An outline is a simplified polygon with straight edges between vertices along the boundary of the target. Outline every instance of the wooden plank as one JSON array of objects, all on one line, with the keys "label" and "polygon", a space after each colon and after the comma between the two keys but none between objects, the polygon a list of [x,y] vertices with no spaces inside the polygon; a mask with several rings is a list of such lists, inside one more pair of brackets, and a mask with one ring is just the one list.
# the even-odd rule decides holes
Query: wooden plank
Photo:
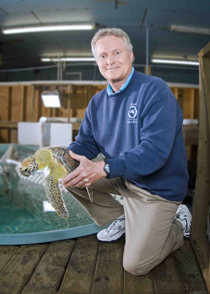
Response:
[{"label": "wooden plank", "polygon": [[20,294],[35,294],[33,293],[40,294],[57,294],[57,291],[52,289],[44,289],[39,287],[33,286],[29,287],[31,286],[27,286],[23,289],[25,290]]},{"label": "wooden plank", "polygon": [[46,291],[46,290],[57,291],[61,282],[66,267],[73,249],[76,240],[66,240],[64,241],[55,242],[51,243],[36,269],[29,282],[22,293],[25,294],[31,293],[35,294],[39,293],[36,288],[39,288]]},{"label": "wooden plank", "polygon": [[[196,182],[195,197],[193,207],[193,217],[192,221],[191,234],[197,235],[198,234],[205,234],[206,227],[206,223],[208,210],[210,197],[210,164],[209,166],[210,158],[210,138],[208,122],[210,119],[210,110],[208,114],[208,110],[210,103],[206,97],[207,93],[207,88],[205,87],[202,64],[203,60],[200,61],[201,65],[200,72],[199,74],[201,87],[200,88],[200,107],[199,111],[200,115],[199,124],[199,135],[198,156],[197,173]],[[210,82],[210,75],[209,80]]]},{"label": "wooden plank", "polygon": [[157,293],[160,294],[184,293],[188,291],[187,290],[182,280],[182,276],[179,269],[175,258],[173,254],[170,254],[162,263],[155,268],[152,272],[154,279],[155,288]]},{"label": "wooden plank", "polygon": [[21,101],[21,86],[14,86],[12,87],[11,104],[11,120],[14,121],[20,121],[21,107],[20,109]]},{"label": "wooden plank", "polygon": [[0,276],[1,294],[9,294],[7,293],[13,294],[20,293],[29,279],[41,258],[48,246],[48,244],[40,244],[36,245],[22,245],[15,253],[8,264],[4,268],[1,272]]},{"label": "wooden plank", "polygon": [[16,252],[19,248],[18,246],[0,246],[0,272],[2,271],[5,266]]},{"label": "wooden plank", "polygon": [[153,278],[154,278],[152,272],[151,272],[144,276],[135,276],[125,271],[124,272],[124,294],[140,294],[138,293],[145,294],[154,294],[158,293],[156,292],[154,283]]},{"label": "wooden plank", "polygon": [[34,118],[34,122],[37,122],[41,116],[41,108],[42,106],[41,95],[39,90],[35,88],[34,99],[34,112],[33,116]]},{"label": "wooden plank", "polygon": [[26,88],[25,86],[20,86],[20,96],[21,94],[20,99],[20,120],[18,121],[25,121],[26,113]]},{"label": "wooden plank", "polygon": [[194,119],[199,119],[199,89],[194,89],[195,102],[194,113]]},{"label": "wooden plank", "polygon": [[17,128],[18,126],[18,122],[12,121],[0,121],[0,127],[3,128],[10,128],[8,129],[13,128]]},{"label": "wooden plank", "polygon": [[68,85],[68,91],[67,96],[68,94],[67,99],[67,109],[68,117],[67,115],[68,119],[68,123],[70,123],[71,111],[70,113],[71,100],[71,96],[73,92],[73,87],[72,85]]},{"label": "wooden plank", "polygon": [[183,113],[183,117],[185,118],[192,119],[194,114],[194,93],[193,89],[187,88],[183,89],[179,89],[179,104],[181,108]]},{"label": "wooden plank", "polygon": [[181,275],[185,285],[188,291],[206,290],[206,286],[204,281],[200,270],[194,254],[193,250],[191,246],[190,241],[185,241],[184,246],[174,252],[174,255],[180,269]]},{"label": "wooden plank", "polygon": [[178,102],[178,88],[171,88],[171,92],[172,91],[174,95]]},{"label": "wooden plank", "polygon": [[88,293],[91,292],[95,269],[98,251],[99,243],[95,235],[79,238],[77,241],[72,255],[67,269],[60,288],[59,290],[62,292]]},{"label": "wooden plank", "polygon": [[203,89],[203,99],[205,100],[205,104],[207,113],[207,119],[206,123],[208,123],[209,129],[209,133],[210,131],[210,69],[209,71],[210,65],[210,58],[202,58],[201,62],[200,60],[201,67],[200,65],[201,71],[200,69],[202,78],[201,81],[201,86]]},{"label": "wooden plank", "polygon": [[187,293],[192,294],[206,294],[210,293],[206,290],[200,290],[198,291],[194,291],[189,293],[189,292]]},{"label": "wooden plank", "polygon": [[199,52],[199,56],[200,58],[205,57],[210,57],[210,43],[209,43]]},{"label": "wooden plank", "polygon": [[198,145],[199,135],[199,127],[195,125],[183,125],[182,127],[184,143],[186,145]]},{"label": "wooden plank", "polygon": [[[55,294],[78,294],[78,292],[67,292],[61,291],[60,293],[60,291]],[[51,294],[50,292],[49,294]],[[44,294],[44,293],[43,292],[43,294]],[[188,294],[188,293],[187,292],[187,294]],[[207,292],[207,294],[208,294],[208,293]]]},{"label": "wooden plank", "polygon": [[[1,104],[0,113],[0,120],[10,120],[10,111],[11,111],[10,107],[11,103],[10,104],[11,96],[11,90],[10,92],[11,87],[7,86],[0,88],[0,106]],[[10,130],[4,129],[5,130],[0,130],[0,141],[6,143],[8,143],[10,139]]]},{"label": "wooden plank", "polygon": [[34,122],[34,112],[35,96],[35,86],[33,85],[31,85],[30,88],[32,90],[28,91],[32,94],[29,96],[31,96],[30,100],[31,100],[30,106],[31,104],[30,116],[30,120],[28,116],[27,118],[27,122],[28,121]]},{"label": "wooden plank", "polygon": [[122,262],[124,245],[121,243],[100,243],[98,258],[97,262],[96,271],[94,279],[92,294],[101,294],[108,293],[110,294],[123,293],[123,271]]},{"label": "wooden plank", "polygon": [[195,235],[191,234],[190,240],[197,259],[202,273],[203,273],[204,280],[205,280],[208,291],[210,292],[210,273],[209,266],[210,250],[210,246],[205,235],[201,234],[199,235]]}]

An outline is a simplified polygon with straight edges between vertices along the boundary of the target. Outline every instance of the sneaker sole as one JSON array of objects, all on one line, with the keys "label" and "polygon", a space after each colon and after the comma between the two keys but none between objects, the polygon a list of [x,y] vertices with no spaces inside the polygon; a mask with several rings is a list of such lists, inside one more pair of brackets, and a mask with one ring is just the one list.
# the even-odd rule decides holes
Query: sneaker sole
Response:
[{"label": "sneaker sole", "polygon": [[99,240],[97,241],[109,243],[113,243],[119,240],[119,239],[123,237],[124,234],[125,236],[125,233],[124,233],[118,238],[113,240],[107,241],[109,240],[101,240],[97,238]]}]

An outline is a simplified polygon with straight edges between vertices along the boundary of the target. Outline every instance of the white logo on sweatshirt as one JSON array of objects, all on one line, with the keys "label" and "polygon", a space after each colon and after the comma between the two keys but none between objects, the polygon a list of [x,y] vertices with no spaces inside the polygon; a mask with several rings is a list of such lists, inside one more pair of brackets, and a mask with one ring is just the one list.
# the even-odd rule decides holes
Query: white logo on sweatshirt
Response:
[{"label": "white logo on sweatshirt", "polygon": [[128,123],[137,123],[137,116],[138,110],[136,106],[137,105],[133,103],[132,102],[128,111],[128,116],[129,118]]}]

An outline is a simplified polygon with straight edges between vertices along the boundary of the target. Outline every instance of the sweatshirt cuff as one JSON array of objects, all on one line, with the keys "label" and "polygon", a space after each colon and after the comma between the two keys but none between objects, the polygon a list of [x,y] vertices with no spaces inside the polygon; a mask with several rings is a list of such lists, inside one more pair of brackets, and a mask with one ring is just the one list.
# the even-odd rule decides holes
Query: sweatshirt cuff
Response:
[{"label": "sweatshirt cuff", "polygon": [[120,177],[124,177],[125,175],[125,170],[124,163],[122,158],[113,158],[111,159],[106,159],[108,164],[109,164],[110,172],[110,180],[111,178]]}]

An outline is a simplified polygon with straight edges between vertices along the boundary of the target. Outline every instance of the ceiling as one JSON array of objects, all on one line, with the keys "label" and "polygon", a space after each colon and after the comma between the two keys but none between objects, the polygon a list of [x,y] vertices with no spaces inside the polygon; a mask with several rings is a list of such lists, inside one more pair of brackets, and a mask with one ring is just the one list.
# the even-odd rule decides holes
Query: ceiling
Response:
[{"label": "ceiling", "polygon": [[210,35],[193,34],[173,32],[170,31],[170,25],[178,25],[210,29],[210,0],[176,0],[172,1],[166,0],[80,0],[76,1],[68,0],[0,0],[0,24],[1,28],[13,27],[30,25],[39,25],[65,23],[96,23],[96,29],[91,31],[77,31],[30,33],[9,35],[0,34],[1,65],[0,70],[46,66],[41,60],[42,57],[51,56],[60,56],[81,55],[86,56],[91,55],[90,42],[96,31],[101,28],[112,27],[117,27],[122,29],[129,35],[134,48],[135,64],[146,64],[146,27],[148,27],[149,35],[149,63],[152,57],[161,58],[190,60],[197,61],[199,52],[210,40]]}]

